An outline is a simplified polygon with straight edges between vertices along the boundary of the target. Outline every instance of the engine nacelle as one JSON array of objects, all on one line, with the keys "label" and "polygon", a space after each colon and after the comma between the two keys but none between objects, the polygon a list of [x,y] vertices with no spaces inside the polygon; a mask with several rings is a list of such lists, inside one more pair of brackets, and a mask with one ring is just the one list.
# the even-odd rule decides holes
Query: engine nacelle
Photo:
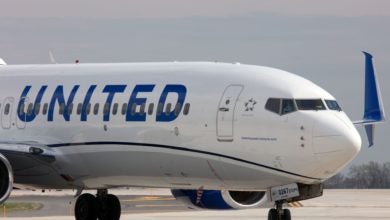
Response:
[{"label": "engine nacelle", "polygon": [[220,191],[216,190],[172,190],[171,192],[176,199],[181,201],[191,207],[195,207],[209,209],[242,209],[259,207],[267,201],[267,195],[265,191],[255,191],[251,192],[245,191],[230,191],[224,190]]},{"label": "engine nacelle", "polygon": [[13,188],[13,174],[11,165],[7,159],[4,155],[0,154],[0,204],[6,201],[9,196],[10,195]]}]

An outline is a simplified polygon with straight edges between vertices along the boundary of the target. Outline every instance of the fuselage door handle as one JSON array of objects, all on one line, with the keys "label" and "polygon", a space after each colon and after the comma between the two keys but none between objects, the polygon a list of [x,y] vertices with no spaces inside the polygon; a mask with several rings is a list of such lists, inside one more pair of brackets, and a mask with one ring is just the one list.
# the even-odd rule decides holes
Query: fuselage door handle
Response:
[{"label": "fuselage door handle", "polygon": [[225,107],[221,107],[220,106],[219,111],[224,112],[228,112],[229,110],[229,108]]}]

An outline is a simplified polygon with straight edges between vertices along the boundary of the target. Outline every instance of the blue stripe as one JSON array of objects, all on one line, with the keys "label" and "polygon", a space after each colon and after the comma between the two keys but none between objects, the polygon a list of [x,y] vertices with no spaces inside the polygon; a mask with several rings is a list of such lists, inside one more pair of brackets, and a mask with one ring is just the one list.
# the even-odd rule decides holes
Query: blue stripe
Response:
[{"label": "blue stripe", "polygon": [[166,145],[156,144],[145,143],[123,142],[108,141],[104,141],[102,142],[89,142],[69,143],[49,144],[48,147],[57,148],[59,147],[91,145],[115,145],[136,146],[140,146],[156,148],[161,148],[174,150],[192,152],[202,154],[215,156],[233,160],[236,161],[253,165],[264,168],[283,173],[304,178],[315,180],[322,180],[319,178],[311,177],[279,169],[265,165],[246,160],[230,156],[217,153],[198,150],[180,147]]}]

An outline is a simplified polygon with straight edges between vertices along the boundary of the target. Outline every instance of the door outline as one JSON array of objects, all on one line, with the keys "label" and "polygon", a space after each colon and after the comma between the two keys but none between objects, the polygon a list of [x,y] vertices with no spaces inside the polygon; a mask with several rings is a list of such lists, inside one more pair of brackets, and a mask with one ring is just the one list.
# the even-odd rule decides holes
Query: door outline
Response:
[{"label": "door outline", "polygon": [[[12,124],[13,109],[14,103],[14,98],[12,97],[8,97],[4,99],[3,103],[3,107],[1,110],[1,124],[3,129],[10,129]],[[8,114],[5,114],[6,106],[8,103],[10,106],[8,112]]]},{"label": "door outline", "polygon": [[[24,129],[26,126],[26,120],[23,120],[25,121],[19,119],[18,114],[23,113],[24,113],[26,119],[27,115],[27,108],[29,103],[28,102],[28,97],[21,97],[20,101],[18,102],[20,103],[24,102],[24,105],[19,107],[19,103],[18,105],[15,117],[16,124],[19,129]],[[34,112],[35,110],[35,104],[33,110]],[[17,112],[19,111],[24,111],[22,112]]]},{"label": "door outline", "polygon": [[217,128],[216,131],[217,140],[223,142],[232,142],[234,134],[234,125],[236,106],[239,98],[245,86],[236,84],[232,84],[227,86],[222,94],[220,101],[218,105],[216,121]]}]

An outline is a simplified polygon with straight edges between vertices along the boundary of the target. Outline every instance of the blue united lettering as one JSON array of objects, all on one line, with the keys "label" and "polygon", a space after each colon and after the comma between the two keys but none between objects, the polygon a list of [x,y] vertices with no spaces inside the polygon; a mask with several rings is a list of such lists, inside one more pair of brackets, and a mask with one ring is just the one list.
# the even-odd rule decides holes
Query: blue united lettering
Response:
[{"label": "blue united lettering", "polygon": [[[123,116],[124,121],[131,122],[143,122],[147,120],[147,117],[154,117],[156,122],[170,122],[175,120],[180,114],[185,103],[187,89],[184,85],[178,84],[171,84],[165,85],[159,95],[156,96],[155,84],[139,84],[131,88],[127,85],[123,84],[117,84],[115,85],[106,85],[102,87],[102,90],[98,90],[98,85],[91,85],[85,88],[83,93],[82,86],[78,85],[69,86],[59,85],[51,88],[47,85],[36,87],[32,85],[28,85],[22,90],[17,109],[17,115],[19,120],[26,122],[33,122],[36,118],[38,113],[36,110],[37,107],[43,106],[43,103],[47,103],[47,115],[44,116],[48,122],[59,120],[66,122],[73,120],[78,120],[84,122],[88,121],[88,117],[90,113],[93,98],[96,96],[97,100],[105,101],[101,103],[103,108],[102,121],[106,122],[110,120],[113,102],[118,101],[119,97],[123,100],[128,100],[126,111]],[[154,115],[146,114],[145,109],[146,104],[154,102],[158,107]],[[171,103],[172,107],[166,109],[162,108],[166,103],[170,94],[176,96],[176,100]],[[26,107],[28,102],[33,103],[32,110],[30,108],[26,113]],[[72,108],[82,108],[77,110],[79,114],[72,114]],[[81,106],[78,106],[75,100],[79,100]],[[154,96],[155,101],[147,100]],[[124,97],[128,92],[128,98]],[[61,109],[57,112],[55,109]],[[136,109],[144,109],[141,111]],[[62,112],[59,114],[55,113]]]}]

